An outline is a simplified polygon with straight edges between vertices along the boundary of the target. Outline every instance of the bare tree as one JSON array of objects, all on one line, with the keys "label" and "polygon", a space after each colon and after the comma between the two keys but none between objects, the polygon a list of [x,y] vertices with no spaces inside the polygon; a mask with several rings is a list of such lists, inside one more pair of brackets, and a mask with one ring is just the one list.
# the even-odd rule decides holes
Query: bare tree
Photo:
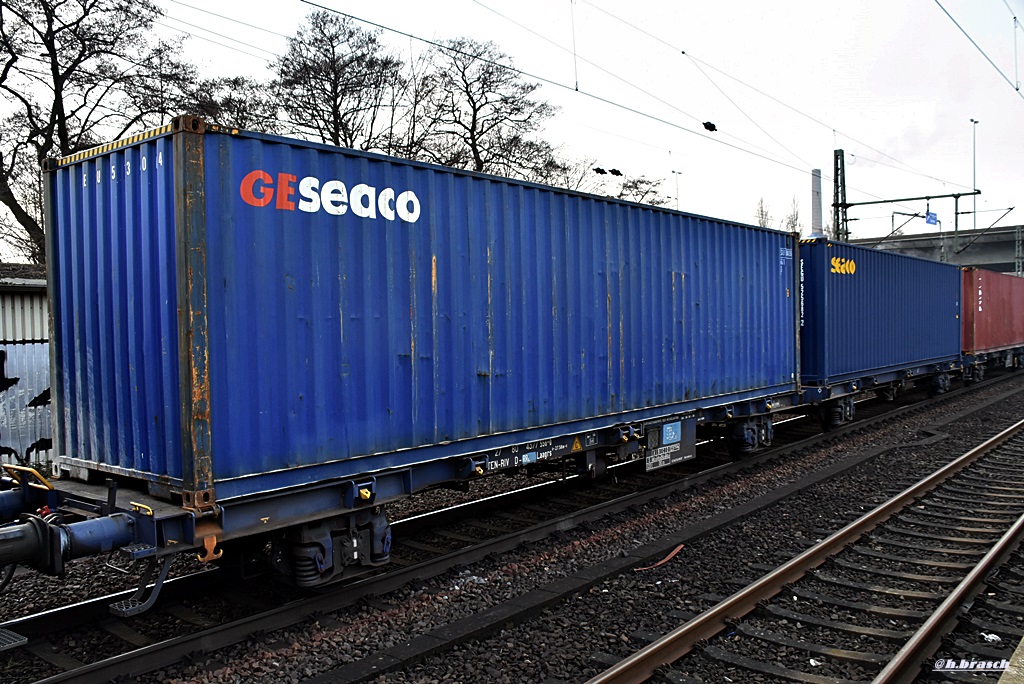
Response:
[{"label": "bare tree", "polygon": [[492,43],[482,43],[466,38],[447,40],[437,55],[434,77],[436,81],[430,87],[430,109],[425,113],[429,126],[425,155],[431,161],[449,166],[516,177],[534,177],[549,172],[554,154],[549,144],[534,137],[556,110],[552,106],[532,98],[539,84],[527,82],[510,64],[510,59]]},{"label": "bare tree", "polygon": [[275,62],[278,93],[288,132],[334,145],[367,150],[388,148],[388,140],[393,128],[393,110],[396,105],[395,87],[401,84],[401,61],[386,52],[376,33],[361,29],[350,18],[326,11],[317,11],[309,15],[294,37],[289,39],[287,53]]},{"label": "bare tree", "polygon": [[30,159],[35,164],[48,157],[67,155],[165,117],[179,102],[183,84],[192,81],[195,72],[179,62],[177,45],[151,41],[149,31],[161,11],[149,0],[128,3],[121,0],[4,0],[0,7],[0,87],[14,112],[4,123],[10,127],[0,139],[0,201],[9,213],[0,222],[10,243],[23,246],[29,259],[41,263],[45,258],[44,230],[32,189],[39,185],[26,170]]},{"label": "bare tree", "polygon": [[797,199],[794,195],[792,202],[791,208],[789,213],[784,220],[783,224],[786,230],[792,232],[799,232],[799,204]]},{"label": "bare tree", "polygon": [[382,152],[409,159],[428,159],[426,152],[431,134],[430,103],[440,83],[434,72],[435,53],[431,50],[412,57],[403,67],[402,73],[391,90],[393,104],[387,124],[387,134],[382,141]]},{"label": "bare tree", "polygon": [[756,224],[761,227],[767,228],[771,227],[772,219],[769,208],[763,197],[760,198],[754,215]]},{"label": "bare tree", "polygon": [[277,133],[280,127],[278,120],[278,104],[270,85],[245,77],[237,76],[203,80],[198,82],[183,104],[182,113],[194,114],[219,125],[267,133]]},{"label": "bare tree", "polygon": [[593,170],[596,160],[592,158],[583,158],[571,159],[559,157],[556,152],[542,177],[531,179],[537,182],[574,191],[602,195],[608,195],[607,185],[603,176],[596,174]]},{"label": "bare tree", "polygon": [[0,201],[9,211],[0,211],[0,237],[19,255],[38,263],[42,258],[32,258],[39,252],[36,244],[25,226],[43,226],[42,185],[41,168],[37,161],[36,155],[29,141],[17,139],[24,129],[24,125],[17,115],[0,121],[0,196]]},{"label": "bare tree", "polygon": [[666,206],[670,199],[660,194],[659,190],[662,180],[652,180],[642,175],[634,177],[623,177],[617,198],[655,206]]}]

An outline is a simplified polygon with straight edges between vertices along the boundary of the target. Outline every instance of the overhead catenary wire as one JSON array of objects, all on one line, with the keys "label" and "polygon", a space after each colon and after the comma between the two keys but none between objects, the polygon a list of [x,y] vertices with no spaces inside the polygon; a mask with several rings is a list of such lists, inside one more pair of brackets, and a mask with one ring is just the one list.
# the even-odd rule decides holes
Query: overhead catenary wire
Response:
[{"label": "overhead catenary wire", "polygon": [[574,77],[576,89],[578,90],[579,82],[577,56],[576,40],[575,21],[574,0],[569,0],[571,22],[572,38],[572,49],[574,60]]},{"label": "overhead catenary wire", "polygon": [[207,9],[183,2],[180,0],[167,0],[170,2],[229,21],[274,35],[282,38],[289,39],[290,37],[273,30],[269,29],[231,17],[217,13]]},{"label": "overhead catenary wire", "polygon": [[[251,24],[229,16],[221,14],[183,2],[179,0],[169,0],[170,2],[229,21],[252,28],[264,31],[273,35],[289,38],[283,34]],[[414,52],[413,46],[415,41],[420,41],[436,47],[443,47],[433,42],[421,39],[411,34],[407,34],[397,31],[391,31],[404,36],[409,40],[410,48],[410,54]],[[605,134],[623,138],[635,143],[646,145],[661,150],[665,150],[664,147],[626,137],[619,134],[594,128]],[[316,127],[305,125],[298,121],[286,120],[276,116],[276,121],[296,126],[298,128],[304,128],[310,132],[317,133]],[[166,27],[172,30],[187,36],[203,39],[203,36],[198,36],[188,31],[171,27]],[[211,41],[220,46],[232,50],[251,56],[251,54],[232,46]],[[583,59],[583,61],[603,71],[612,77],[619,78],[588,60]],[[699,118],[677,109],[681,113],[685,114],[695,121],[700,121]],[[481,6],[494,12],[500,16],[507,19],[507,17],[481,4]],[[385,27],[365,21],[362,23],[368,23],[382,29],[387,29]],[[624,79],[619,79],[627,85],[634,85]],[[549,41],[557,47],[564,49],[556,43]],[[356,17],[351,17],[358,21],[363,21]],[[531,30],[526,27],[519,26],[525,30]],[[651,95],[653,97],[657,97],[652,94],[641,91]],[[671,106],[666,101],[664,104]],[[534,34],[542,38],[539,34]],[[327,10],[330,8],[321,8]]]},{"label": "overhead catenary wire", "polygon": [[[681,109],[657,95],[642,88],[633,80],[627,79],[618,75],[583,57],[579,57],[579,60],[589,64],[600,71],[649,97],[658,102],[688,117],[697,122],[701,122],[701,119]],[[474,3],[546,42],[563,51],[570,52],[570,50],[532,29],[485,4],[480,0],[474,0]],[[733,103],[752,123],[783,149],[795,158],[808,169],[813,168],[811,164],[794,153],[769,133],[750,117],[737,105]],[[734,135],[727,133],[719,133],[719,135],[725,135],[744,144],[768,154],[772,154],[768,150],[747,140],[741,139]],[[714,87],[718,89],[731,102],[733,101],[705,74]],[[871,197],[880,198],[880,196],[858,190]],[[572,52],[574,60],[578,58],[574,49]],[[940,182],[947,182],[930,176],[926,176]],[[531,74],[530,78],[540,78]],[[828,180],[832,179],[828,176],[824,176]],[[381,29],[380,25],[374,24],[374,25]],[[578,80],[576,90],[578,91]],[[856,191],[858,189],[850,187]],[[700,70],[699,65],[696,69]],[[969,187],[965,185],[963,187]]]},{"label": "overhead catenary wire", "polygon": [[1018,85],[1011,81],[987,54],[957,21],[941,3],[939,0],[934,0],[939,7],[954,24],[997,72],[1014,90],[1024,100],[1024,93],[1021,92]]},{"label": "overhead catenary wire", "polygon": [[[590,65],[609,76],[640,92],[654,100],[690,118],[699,123],[703,124],[703,120],[683,110],[659,96],[639,86],[634,79],[628,79],[618,75],[600,66],[592,61],[578,56],[575,45],[575,29],[573,35],[574,44],[571,52],[574,62],[578,59]],[[570,50],[545,36],[478,0],[473,0],[474,3],[563,51],[570,52]],[[705,74],[709,81],[727,99],[752,123],[776,144],[805,166],[811,168],[811,164],[794,153],[769,133],[748,115],[734,102]],[[726,135],[745,144],[770,154],[769,151],[760,146],[731,134],[720,132],[720,135]],[[575,83],[578,92],[578,76]]]},{"label": "overhead catenary wire", "polygon": [[1005,212],[988,227],[978,234],[967,244],[959,249],[955,250],[954,254],[960,254],[976,242],[981,237],[994,227],[996,223],[1000,221],[1013,211],[1015,207],[1011,207],[1003,211]]},{"label": "overhead catenary wire", "polygon": [[[275,52],[256,45],[251,44],[232,37],[186,21],[177,18],[169,15],[164,15],[164,19],[174,21],[194,29],[196,29],[238,44],[250,48],[269,54],[276,58],[279,56]],[[247,55],[252,53],[243,53]]]},{"label": "overhead catenary wire", "polygon": [[[701,59],[675,45],[619,16],[586,0],[580,0],[594,9],[681,54],[685,55],[695,66],[702,65],[732,80],[766,98],[788,109],[812,122],[846,138],[862,146],[899,164],[905,168],[891,167],[939,182],[970,189],[970,186],[934,177],[852,136],[785,102]],[[837,142],[834,147],[839,147]]]},{"label": "overhead catenary wire", "polygon": [[[619,76],[598,65],[590,60],[580,57],[578,59],[590,65],[611,77],[682,114],[700,124],[702,119],[687,112],[658,96],[638,86],[634,81]],[[245,26],[266,32],[280,37],[289,38],[283,34],[234,18],[221,14],[178,0],[168,0],[176,4]],[[572,50],[566,48],[486,5],[478,0],[474,0],[477,4],[549,43],[562,50],[573,55],[574,63],[578,56],[574,46]],[[359,18],[330,8],[307,2],[307,3],[325,10],[335,12],[382,29],[397,33],[406,37],[411,41],[418,40],[437,47],[444,47],[432,41],[427,40],[371,22]],[[171,30],[215,44],[241,53],[259,59],[263,58],[240,49],[209,39],[186,30],[160,24]],[[743,144],[763,152],[767,155],[771,153],[761,146],[728,133],[719,133],[719,135],[725,135]],[[209,30],[210,33],[271,54],[275,53]],[[527,74],[531,77],[554,85],[554,82],[538,76]],[[791,152],[796,159],[810,168],[812,165]],[[202,29],[202,28],[181,20],[168,17],[187,25]],[[578,91],[578,76],[577,74],[574,90]],[[779,142],[769,135],[777,143],[785,149]],[[709,139],[713,138],[696,133]],[[575,42],[575,31],[572,38]],[[687,132],[695,132],[686,128]]]},{"label": "overhead catenary wire", "polygon": [[[712,137],[639,110],[590,93],[577,91],[578,85],[571,87],[547,78],[531,74],[507,65],[494,64],[499,67],[510,69],[526,77],[533,78],[557,87],[578,92],[585,96],[624,110],[665,124],[762,159],[805,174],[807,169],[802,169],[772,157],[768,151],[761,147],[748,141],[730,135],[728,136],[765,153],[761,154],[737,145],[732,145],[717,137]],[[354,20],[404,37],[410,41],[410,46],[415,40],[440,49],[452,50],[436,42],[374,22],[307,0],[302,0],[305,4],[348,17]],[[877,160],[870,161],[899,170],[907,170],[918,175],[947,184],[967,188],[968,186],[925,174],[886,153],[843,133],[844,136],[883,156],[903,165],[906,169],[891,166]],[[827,125],[791,106],[757,89],[703,61],[687,54],[690,59],[716,71],[752,90],[823,126]],[[236,23],[280,36],[282,34],[230,17],[199,8],[179,0],[169,0],[176,4],[195,9]],[[474,1],[482,7],[497,14],[559,48],[568,52],[572,52],[555,42],[512,20],[480,2]],[[640,91],[698,122],[700,119],[659,98],[655,95],[638,88]],[[635,88],[635,83],[622,78],[583,58],[579,58],[613,77]],[[852,186],[848,186],[851,191],[859,192],[868,197],[880,199],[879,195]],[[589,5],[604,12],[613,18],[629,25],[633,25],[583,0]],[[674,47],[657,37],[637,27],[635,28],[658,41]],[[294,121],[285,122],[278,116],[276,120],[295,125]],[[824,180],[832,180],[828,174],[823,174]],[[181,31],[189,35],[187,31]],[[230,49],[238,49],[226,46]]]},{"label": "overhead catenary wire", "polygon": [[1010,6],[1007,0],[1002,1],[1012,16],[1013,20],[1014,55],[1015,83],[1015,89],[1019,91],[1021,86],[1019,74],[1019,68],[1017,36],[1017,30],[1024,32],[1024,28],[1018,20],[1017,14],[1014,9]]},{"label": "overhead catenary wire", "polygon": [[[694,66],[725,99],[759,130],[786,152],[809,168],[814,166],[792,151],[756,121],[734,100],[705,72],[695,62]],[[621,21],[631,27],[655,39],[664,44],[668,45],[667,43],[631,23],[621,19],[614,15],[602,9],[597,7],[591,3],[587,2],[588,5],[603,12],[614,19]],[[478,4],[482,4],[478,0],[474,0]],[[680,53],[685,54],[682,50],[678,50]],[[677,50],[674,46],[672,50]]]},{"label": "overhead catenary wire", "polygon": [[[574,60],[578,59],[610,77],[663,105],[689,118],[697,123],[703,123],[702,119],[684,110],[654,93],[639,86],[634,79],[630,79],[620,76],[584,57],[578,57],[575,52],[500,12],[478,0],[473,0],[475,4],[493,13],[497,16],[531,34],[560,50],[573,55]],[[767,154],[772,152],[756,144],[727,132],[718,131],[717,135],[724,136]],[[579,92],[577,79],[575,91]],[[534,75],[530,78],[539,78]],[[808,169],[812,166],[807,164]]]},{"label": "overhead catenary wire", "polygon": [[[422,37],[325,6],[311,0],[300,0],[304,3],[392,33],[433,46],[439,49],[477,59],[484,63],[514,72],[522,76],[540,81],[559,88],[574,92],[591,99],[625,111],[694,135],[798,172],[802,174],[807,174],[810,168],[801,168],[791,164],[696,131],[682,125],[584,90],[577,90],[572,86],[507,65],[485,59]],[[874,198],[883,199],[878,195],[849,186],[852,189]],[[823,175],[827,180],[832,178]]]},{"label": "overhead catenary wire", "polygon": [[[1003,0],[1003,3],[1014,18],[1018,17],[1018,13],[1012,8],[1007,0]],[[1014,28],[1020,28],[1019,24]],[[1024,31],[1024,28],[1020,29]]]},{"label": "overhead catenary wire", "polygon": [[269,64],[272,60],[262,56],[251,53],[234,46],[228,45],[212,39],[193,33],[190,31],[166,24],[155,20],[154,24],[161,26],[171,31],[179,33],[228,49],[233,50]]},{"label": "overhead catenary wire", "polygon": [[435,41],[418,36],[329,7],[310,0],[300,0],[305,4],[338,14],[362,23],[421,42],[451,53],[479,60],[483,63],[513,72],[527,78],[536,80],[554,87],[577,93],[590,99],[647,119],[745,153],[801,173],[807,173],[808,169],[798,167],[788,163],[705,134],[669,120],[584,90],[578,90],[573,86],[511,66],[483,58]]},{"label": "overhead catenary wire", "polygon": [[763,133],[785,151],[809,168],[814,166],[802,158],[787,147],[783,143],[773,136],[750,116],[702,69],[695,62],[694,65],[697,69],[725,99],[731,103],[738,111]]},{"label": "overhead catenary wire", "polygon": [[[573,48],[571,52],[573,61],[578,60],[583,62],[611,78],[642,94],[699,124],[704,125],[701,119],[683,110],[668,100],[638,85],[635,79],[629,79],[609,71],[586,57],[579,57]],[[532,36],[536,36],[550,45],[567,53],[571,51],[547,37],[521,24],[514,19],[492,7],[487,6],[479,0],[473,0],[477,5],[499,16]],[[760,145],[727,132],[717,130],[716,135],[727,137],[759,150],[767,155],[773,154]],[[797,157],[798,161],[810,168],[810,164]],[[580,92],[580,82],[578,78],[575,91]]]},{"label": "overhead catenary wire", "polygon": [[[596,94],[587,92],[549,78],[463,52],[433,40],[428,39],[375,22],[308,0],[301,0],[304,4],[347,17],[355,21],[446,51],[481,60],[483,62],[559,88],[578,93],[588,98],[621,110],[699,137],[803,174],[808,172],[808,168],[801,168],[781,160],[751,150],[705,134],[669,120]],[[261,58],[229,45],[224,45],[181,29],[167,28],[188,35],[261,59]],[[869,197],[881,199],[879,195],[852,186],[848,186],[851,190],[859,192]],[[297,122],[291,120],[285,121],[279,117],[274,117],[277,121],[295,126]],[[247,23],[228,17],[223,18],[245,25]],[[176,0],[170,0],[182,5],[190,6]],[[829,176],[823,174],[823,179],[832,180]],[[746,141],[742,141],[747,145],[755,146]],[[311,131],[315,130],[311,127],[307,127]],[[691,117],[698,121],[698,117]]]}]

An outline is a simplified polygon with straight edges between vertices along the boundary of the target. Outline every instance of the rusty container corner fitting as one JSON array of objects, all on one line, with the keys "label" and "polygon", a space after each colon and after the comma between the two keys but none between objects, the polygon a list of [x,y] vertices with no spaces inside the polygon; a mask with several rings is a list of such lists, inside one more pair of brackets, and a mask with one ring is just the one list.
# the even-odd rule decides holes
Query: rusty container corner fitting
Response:
[{"label": "rusty container corner fitting", "polygon": [[402,467],[512,443],[556,436],[797,389],[795,237],[782,232],[510,180],[285,138],[217,128],[183,117],[176,124],[48,164],[48,215],[52,216],[51,297],[55,325],[56,410],[62,457],[81,467],[178,485],[197,498],[216,491],[216,501]]}]

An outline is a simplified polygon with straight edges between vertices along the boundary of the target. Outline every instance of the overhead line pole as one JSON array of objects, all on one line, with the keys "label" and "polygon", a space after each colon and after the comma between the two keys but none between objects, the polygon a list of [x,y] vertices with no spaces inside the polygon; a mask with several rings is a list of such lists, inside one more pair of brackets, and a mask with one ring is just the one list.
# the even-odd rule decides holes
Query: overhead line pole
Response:
[{"label": "overhead line pole", "polygon": [[834,152],[834,170],[833,232],[836,238],[841,241],[849,241],[849,230],[847,213],[845,167],[845,161],[844,150],[839,149]]},{"label": "overhead line pole", "polygon": [[925,196],[895,199],[888,199],[849,203],[849,202],[842,203],[847,207],[862,206],[889,203],[906,202],[913,201],[949,198],[958,198],[964,196],[969,196],[982,194],[980,190],[975,190],[971,192],[956,193],[937,195]]},{"label": "overhead line pole", "polygon": [[849,239],[849,233],[847,211],[849,207],[918,201],[929,201],[933,199],[953,198],[955,203],[955,211],[954,237],[953,246],[955,252],[958,248],[959,198],[965,196],[973,196],[980,195],[981,191],[976,189],[970,192],[965,192],[894,199],[888,199],[859,202],[845,202],[845,168],[842,150],[835,150],[835,188],[833,208],[836,235],[838,240],[844,241]]}]

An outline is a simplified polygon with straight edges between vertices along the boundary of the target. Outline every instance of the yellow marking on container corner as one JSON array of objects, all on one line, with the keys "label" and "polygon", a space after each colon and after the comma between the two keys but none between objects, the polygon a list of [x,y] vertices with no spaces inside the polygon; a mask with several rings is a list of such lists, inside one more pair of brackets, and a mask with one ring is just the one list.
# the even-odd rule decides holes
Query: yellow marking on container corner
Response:
[{"label": "yellow marking on container corner", "polygon": [[232,128],[228,129],[216,124],[208,124],[207,130],[211,131],[220,132],[232,135],[237,135],[241,130],[237,128]]},{"label": "yellow marking on container corner", "polygon": [[583,448],[582,447],[579,437],[575,437],[573,442],[572,449],[572,451],[579,451]]},{"label": "yellow marking on container corner", "polygon": [[156,137],[163,135],[171,131],[172,126],[169,124],[137,134],[125,139],[85,150],[57,160],[57,165],[61,167],[81,161],[92,157],[101,155]]},{"label": "yellow marking on container corner", "polygon": [[367,488],[359,488],[359,495],[362,500],[369,500],[372,495],[371,491]]}]

